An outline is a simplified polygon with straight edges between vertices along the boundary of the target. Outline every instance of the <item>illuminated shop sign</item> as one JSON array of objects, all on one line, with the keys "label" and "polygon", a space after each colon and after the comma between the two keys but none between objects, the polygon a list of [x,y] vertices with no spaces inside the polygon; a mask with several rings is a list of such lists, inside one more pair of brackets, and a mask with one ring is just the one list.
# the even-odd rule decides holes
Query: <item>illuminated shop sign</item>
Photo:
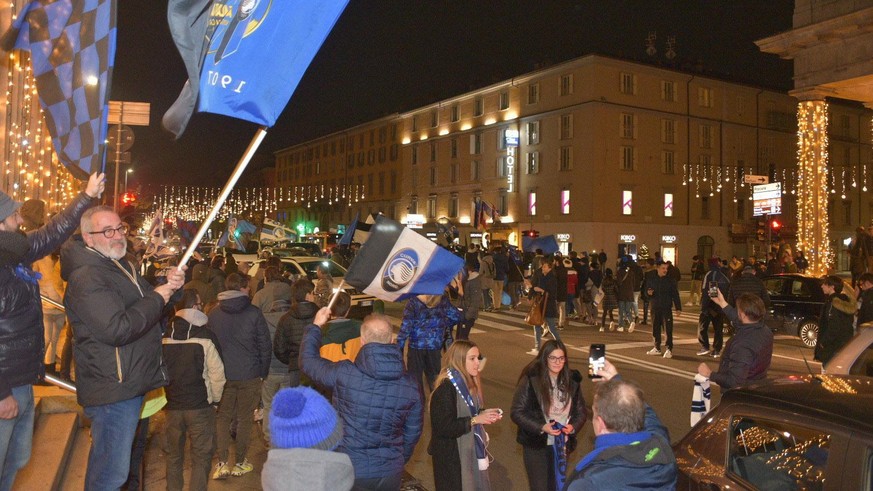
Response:
[{"label": "illuminated shop sign", "polygon": [[677,239],[675,235],[662,235],[661,240],[661,242],[666,243],[675,243]]},{"label": "illuminated shop sign", "polygon": [[621,235],[620,236],[620,240],[621,242],[630,243],[634,242],[636,240],[636,236],[631,234],[623,234]]},{"label": "illuminated shop sign", "polygon": [[558,233],[560,234],[556,234],[556,240],[560,242],[569,242],[571,239],[571,234],[565,233]]}]

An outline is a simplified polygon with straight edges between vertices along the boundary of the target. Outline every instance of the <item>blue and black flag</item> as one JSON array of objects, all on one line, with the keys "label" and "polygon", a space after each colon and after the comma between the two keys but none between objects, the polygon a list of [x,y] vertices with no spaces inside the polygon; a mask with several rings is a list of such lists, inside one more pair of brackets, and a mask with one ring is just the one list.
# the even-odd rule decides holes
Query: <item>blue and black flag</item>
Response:
[{"label": "blue and black flag", "polygon": [[29,52],[40,103],[45,113],[47,126],[58,158],[77,178],[86,179],[89,174],[103,170],[105,162],[105,143],[107,131],[108,103],[116,46],[116,0],[36,0],[26,4],[0,43],[3,50],[21,49]]},{"label": "blue and black flag", "polygon": [[344,281],[362,291],[387,301],[399,301],[415,295],[438,295],[443,293],[447,285],[463,266],[463,260],[419,234],[407,228],[400,223],[380,215],[371,227],[369,239],[363,244],[349,268]]}]

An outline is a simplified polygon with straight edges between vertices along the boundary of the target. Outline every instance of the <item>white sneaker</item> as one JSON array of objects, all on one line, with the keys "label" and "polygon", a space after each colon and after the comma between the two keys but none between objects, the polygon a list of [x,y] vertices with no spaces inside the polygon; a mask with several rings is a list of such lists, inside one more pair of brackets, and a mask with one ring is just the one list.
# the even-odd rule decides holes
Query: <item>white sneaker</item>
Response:
[{"label": "white sneaker", "polygon": [[599,332],[604,332],[605,330],[606,329],[602,326],[599,327]]},{"label": "white sneaker", "polygon": [[712,357],[716,359],[720,358],[721,354],[719,353],[721,352],[715,351],[712,353]]},{"label": "white sneaker", "polygon": [[624,332],[624,328],[621,326],[620,325],[617,329],[617,332]]},{"label": "white sneaker", "polygon": [[609,325],[609,330],[611,331],[615,331],[615,323],[611,321]]},{"label": "white sneaker", "polygon": [[701,349],[701,350],[697,352],[697,356],[705,356],[711,353],[709,349]]},{"label": "white sneaker", "polygon": [[215,470],[212,476],[212,478],[216,480],[220,480],[225,479],[231,475],[231,470],[228,466],[226,462],[218,462],[215,467]]},{"label": "white sneaker", "polygon": [[672,352],[670,349],[666,349],[664,352],[663,357],[668,359],[672,358]]},{"label": "white sneaker", "polygon": [[535,355],[534,356],[538,355],[539,351],[539,350],[535,348],[530,350],[525,354],[531,355]]},{"label": "white sneaker", "polygon": [[645,353],[648,355],[661,355],[662,353],[660,349],[656,347],[653,347],[653,348]]},{"label": "white sneaker", "polygon": [[627,332],[630,333],[634,332],[636,323],[632,321],[629,326]]}]

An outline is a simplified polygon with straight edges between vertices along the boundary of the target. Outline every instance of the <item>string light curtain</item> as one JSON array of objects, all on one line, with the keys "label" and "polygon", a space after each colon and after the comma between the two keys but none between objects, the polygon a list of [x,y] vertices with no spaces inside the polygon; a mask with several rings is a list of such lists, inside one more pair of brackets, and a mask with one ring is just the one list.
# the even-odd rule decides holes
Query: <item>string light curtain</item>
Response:
[{"label": "string light curtain", "polygon": [[828,106],[824,99],[798,102],[798,186],[805,191],[798,193],[797,217],[798,221],[797,249],[804,251],[809,263],[808,272],[814,275],[825,275],[833,261],[833,254],[829,244],[828,213],[828,134]]},{"label": "string light curtain", "polygon": [[[2,141],[2,158],[0,162],[0,188],[18,202],[38,198],[46,203],[46,213],[50,214],[60,210],[74,197],[81,185],[58,161],[53,150],[51,139],[44,126],[44,115],[39,103],[28,53],[15,50],[5,54],[6,82],[3,105],[5,112],[5,131]],[[12,2],[12,21],[17,17],[18,7]],[[0,26],[4,32],[9,26]]]}]

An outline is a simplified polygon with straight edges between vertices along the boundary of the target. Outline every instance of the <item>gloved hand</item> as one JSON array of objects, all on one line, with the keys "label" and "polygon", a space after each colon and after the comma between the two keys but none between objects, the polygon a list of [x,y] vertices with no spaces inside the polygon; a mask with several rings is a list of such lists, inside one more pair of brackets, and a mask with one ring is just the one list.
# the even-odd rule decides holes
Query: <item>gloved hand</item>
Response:
[{"label": "gloved hand", "polygon": [[0,267],[10,266],[14,266],[20,263],[24,256],[28,251],[30,247],[29,242],[24,234],[17,232],[0,231]]}]

